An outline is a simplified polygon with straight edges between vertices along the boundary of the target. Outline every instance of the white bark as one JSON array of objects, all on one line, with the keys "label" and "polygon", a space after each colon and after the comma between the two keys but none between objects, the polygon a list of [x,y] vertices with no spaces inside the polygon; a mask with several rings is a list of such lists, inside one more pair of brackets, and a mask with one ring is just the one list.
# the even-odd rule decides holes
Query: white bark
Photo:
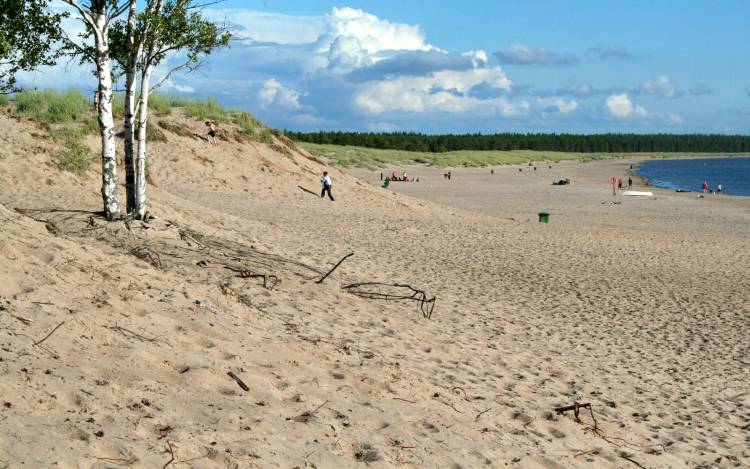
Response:
[{"label": "white bark", "polygon": [[138,149],[136,164],[136,199],[134,216],[141,219],[145,216],[147,199],[146,192],[147,185],[145,173],[146,167],[146,158],[147,140],[146,142],[148,119],[148,102],[150,86],[150,80],[153,70],[153,65],[148,64],[143,72],[141,80],[141,95],[139,105]]},{"label": "white bark", "polygon": [[135,110],[136,68],[142,47],[137,47],[135,41],[135,27],[137,11],[137,0],[130,0],[127,27],[127,43],[129,51],[125,68],[126,77],[125,81],[124,118],[124,160],[126,175],[126,209],[128,214],[132,214],[135,210],[136,201],[135,164]]},{"label": "white bark", "polygon": [[109,220],[117,219],[120,214],[116,159],[116,149],[114,123],[112,109],[112,74],[111,61],[109,56],[108,35],[108,19],[105,5],[93,12],[97,74],[99,85],[99,121],[102,144],[102,187],[101,191],[103,199],[105,217]]}]

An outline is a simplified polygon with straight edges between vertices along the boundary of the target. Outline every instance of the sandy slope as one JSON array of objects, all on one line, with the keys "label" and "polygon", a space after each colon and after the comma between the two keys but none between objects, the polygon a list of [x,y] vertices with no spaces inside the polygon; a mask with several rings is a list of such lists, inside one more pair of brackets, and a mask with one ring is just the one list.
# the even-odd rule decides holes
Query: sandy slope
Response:
[{"label": "sandy slope", "polygon": [[[317,191],[322,165],[301,153],[248,142],[221,142],[218,146],[168,133],[168,144],[154,144],[149,169],[154,222],[106,225],[91,213],[99,208],[96,170],[83,177],[62,173],[48,163],[55,146],[37,138],[31,125],[0,115],[0,327],[5,332],[0,340],[0,467],[162,467],[174,455],[176,467],[507,467],[644,467],[747,466],[750,462],[750,358],[748,354],[748,202],[743,199],[703,199],[660,192],[656,200],[625,200],[607,195],[603,182],[620,162],[556,165],[545,173],[502,168],[491,179],[487,170],[454,170],[454,181],[446,182],[438,171],[419,169],[423,182],[386,191],[333,169],[335,204],[299,189]],[[365,300],[339,290],[344,283],[371,280],[409,283],[438,296],[432,320],[423,319],[415,303]],[[551,409],[575,402],[591,402],[598,429],[584,410],[581,424]],[[281,282],[269,291],[256,279],[238,278],[225,264],[279,276]],[[356,253],[320,286],[310,279],[349,252]],[[550,175],[573,177],[574,186],[552,189]],[[543,209],[552,213],[552,225],[538,225],[534,215]],[[245,392],[226,374],[234,371],[250,388]],[[63,325],[39,346],[33,345],[64,320]],[[21,215],[12,208],[47,209]],[[177,121],[200,132],[200,122]],[[51,207],[85,212],[50,212]],[[357,173],[375,183],[373,174]]]}]

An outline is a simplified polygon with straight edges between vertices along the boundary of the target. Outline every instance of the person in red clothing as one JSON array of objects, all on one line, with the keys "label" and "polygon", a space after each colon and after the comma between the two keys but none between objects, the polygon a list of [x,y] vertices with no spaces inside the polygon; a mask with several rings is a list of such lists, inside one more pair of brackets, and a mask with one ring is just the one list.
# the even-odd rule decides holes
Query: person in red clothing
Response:
[{"label": "person in red clothing", "polygon": [[613,176],[610,181],[610,183],[612,187],[613,196],[617,195],[616,194],[617,177]]},{"label": "person in red clothing", "polygon": [[704,180],[702,187],[703,193],[706,193],[708,190],[709,186],[707,180]]}]

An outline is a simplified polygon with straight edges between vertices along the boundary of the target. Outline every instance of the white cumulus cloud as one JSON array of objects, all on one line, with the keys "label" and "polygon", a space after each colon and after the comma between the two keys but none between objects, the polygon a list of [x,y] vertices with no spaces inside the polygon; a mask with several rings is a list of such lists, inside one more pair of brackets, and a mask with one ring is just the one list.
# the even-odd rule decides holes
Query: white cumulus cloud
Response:
[{"label": "white cumulus cloud", "polygon": [[574,55],[556,53],[545,48],[533,47],[526,44],[514,43],[507,50],[495,52],[496,57],[500,63],[518,65],[534,65],[538,64],[545,65],[570,65],[578,62],[578,58]]},{"label": "white cumulus cloud", "polygon": [[578,102],[572,99],[568,100],[561,97],[549,97],[545,98],[538,98],[536,103],[548,113],[551,111],[560,113],[561,114],[568,114],[574,112],[578,107]]},{"label": "white cumulus cloud", "polygon": [[474,111],[495,113],[508,117],[525,113],[529,107],[527,101],[515,104],[504,98],[480,99],[468,95],[473,86],[484,84],[499,89],[510,90],[511,82],[499,67],[493,68],[480,68],[461,71],[439,71],[427,76],[404,76],[387,80],[368,83],[361,88],[355,99],[355,104],[361,112],[369,114],[381,114],[395,111],[413,113],[420,113],[437,111],[455,113]]},{"label": "white cumulus cloud", "polygon": [[670,98],[675,96],[676,92],[676,88],[670,76],[664,75],[660,75],[653,79],[645,82],[641,85],[640,89],[643,93],[657,96],[665,98]]},{"label": "white cumulus cloud", "polygon": [[634,104],[626,93],[615,94],[608,97],[605,103],[608,110],[611,115],[618,118],[639,117],[645,117],[649,113],[642,107]]},{"label": "white cumulus cloud", "polygon": [[299,101],[301,93],[289,88],[285,87],[275,79],[272,78],[266,81],[259,92],[259,99],[262,107],[265,108],[272,106],[287,110],[297,110],[301,108]]}]

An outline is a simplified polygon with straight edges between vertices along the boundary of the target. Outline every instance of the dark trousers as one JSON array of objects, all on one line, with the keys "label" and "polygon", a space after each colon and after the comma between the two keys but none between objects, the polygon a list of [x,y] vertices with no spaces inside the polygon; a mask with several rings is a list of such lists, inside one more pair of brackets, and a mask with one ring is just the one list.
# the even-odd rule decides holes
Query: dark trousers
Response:
[{"label": "dark trousers", "polygon": [[324,186],[321,192],[321,198],[325,196],[326,192],[327,193],[331,201],[334,201],[334,198],[331,193],[331,186]]}]

